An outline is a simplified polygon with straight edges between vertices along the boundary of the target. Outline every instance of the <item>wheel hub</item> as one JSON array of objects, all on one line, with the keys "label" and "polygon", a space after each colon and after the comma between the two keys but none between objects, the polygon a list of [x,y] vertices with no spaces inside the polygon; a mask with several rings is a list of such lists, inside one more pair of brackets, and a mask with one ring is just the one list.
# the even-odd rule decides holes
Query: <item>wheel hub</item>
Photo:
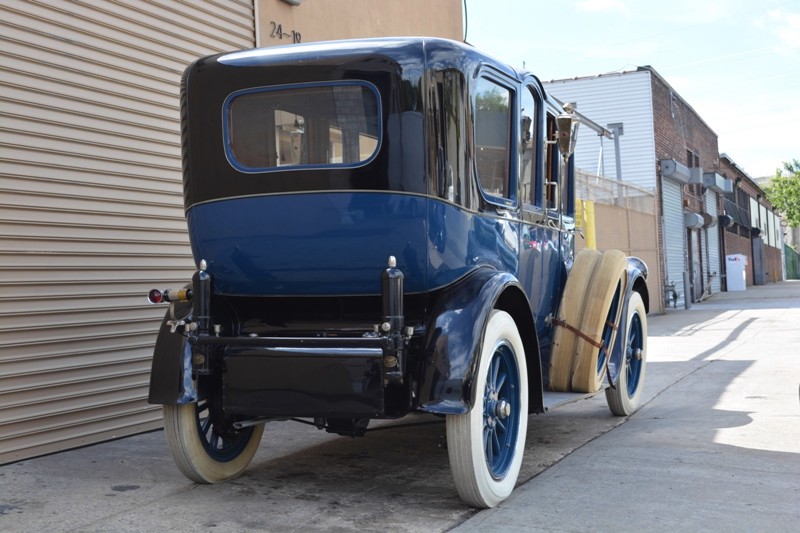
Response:
[{"label": "wheel hub", "polygon": [[511,404],[505,400],[501,400],[495,404],[495,414],[498,418],[503,419],[508,418],[511,414]]},{"label": "wheel hub", "polygon": [[485,411],[486,415],[486,423],[489,428],[494,428],[496,425],[498,420],[503,420],[511,416],[512,410],[511,403],[504,399],[499,399],[497,391],[493,390],[488,390],[485,400],[486,407]]}]

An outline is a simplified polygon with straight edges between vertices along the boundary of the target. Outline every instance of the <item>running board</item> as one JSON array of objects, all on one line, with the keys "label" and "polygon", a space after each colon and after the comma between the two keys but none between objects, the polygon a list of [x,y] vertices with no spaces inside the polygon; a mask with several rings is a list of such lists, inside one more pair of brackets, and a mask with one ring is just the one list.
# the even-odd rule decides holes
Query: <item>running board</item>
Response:
[{"label": "running board", "polygon": [[567,404],[590,398],[602,392],[603,388],[600,391],[592,393],[568,392],[559,392],[545,391],[544,394],[543,399],[545,411]]}]

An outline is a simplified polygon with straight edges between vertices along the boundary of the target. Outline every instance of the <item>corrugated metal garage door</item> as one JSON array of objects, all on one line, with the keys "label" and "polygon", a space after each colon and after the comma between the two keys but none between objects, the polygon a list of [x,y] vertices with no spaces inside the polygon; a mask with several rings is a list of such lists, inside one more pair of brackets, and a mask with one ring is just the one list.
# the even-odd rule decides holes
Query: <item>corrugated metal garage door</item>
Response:
[{"label": "corrugated metal garage door", "polygon": [[683,281],[683,273],[686,269],[686,246],[685,241],[686,229],[684,225],[683,208],[682,185],[667,179],[662,179],[665,254],[667,262],[667,273],[665,284],[674,282],[679,297],[677,303],[678,308],[683,308],[686,294]]},{"label": "corrugated metal garage door", "polygon": [[180,160],[178,88],[184,65],[201,55],[255,45],[253,0],[185,1],[17,1],[0,4],[0,273],[0,464],[161,426],[159,410],[145,403],[153,342],[164,308],[147,306],[144,295],[150,287],[184,284],[193,268],[183,216]]},{"label": "corrugated metal garage door", "polygon": [[[713,227],[706,228],[708,248],[708,255],[706,263],[708,273],[714,275],[711,282],[711,293],[715,294],[721,292],[721,285],[720,281],[721,277],[719,235],[719,227],[716,223]],[[716,221],[718,215],[717,202],[717,194],[711,191],[707,191],[705,197],[705,208],[707,213]]]}]

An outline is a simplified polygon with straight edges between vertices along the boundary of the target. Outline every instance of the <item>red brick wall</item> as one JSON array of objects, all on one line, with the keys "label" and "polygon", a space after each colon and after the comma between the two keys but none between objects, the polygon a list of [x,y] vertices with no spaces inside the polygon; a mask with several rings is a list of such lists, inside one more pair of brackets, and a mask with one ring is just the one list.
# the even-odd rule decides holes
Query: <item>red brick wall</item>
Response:
[{"label": "red brick wall", "polygon": [[771,283],[782,281],[783,277],[783,265],[781,257],[781,250],[778,248],[767,246],[765,248],[766,252],[765,257],[766,266],[765,281]]},{"label": "red brick wall", "polygon": [[[653,95],[654,128],[657,159],[673,159],[688,167],[696,166],[688,161],[687,149],[698,156],[698,164],[704,172],[719,171],[720,164],[717,135],[687,103],[655,72],[651,70],[651,84]],[[702,213],[704,209],[702,185],[690,185],[684,187],[684,201],[688,211]]]},{"label": "red brick wall", "polygon": [[[672,159],[688,167],[699,166],[706,172],[719,170],[719,160],[717,136],[692,108],[655,71],[649,69],[651,74],[651,81],[656,159]],[[683,186],[683,205],[686,212],[705,213],[703,186],[695,184]],[[663,227],[659,223],[658,232],[662,271],[667,271],[663,251]],[[660,217],[663,213],[660,178],[657,183],[659,205],[658,211]],[[697,156],[697,161],[689,161],[686,151],[690,151]]]},{"label": "red brick wall", "polygon": [[[739,168],[730,162],[727,158],[722,157],[719,173],[735,182],[739,179],[739,183],[734,186],[744,190],[750,198],[756,198],[760,195],[759,203],[767,207],[770,212],[773,206],[767,201],[763,191],[750,177]],[[745,254],[748,258],[748,266],[746,270],[747,280],[747,285],[752,286],[754,281],[752,255],[752,239],[748,236],[744,236],[725,230],[724,235],[724,253],[728,255],[736,253]],[[765,270],[765,282],[770,283],[782,280],[783,267],[781,257],[781,248],[771,247],[765,244],[764,248]],[[763,236],[766,242],[766,236]]]},{"label": "red brick wall", "polygon": [[[750,239],[726,232],[725,249],[725,255],[738,254],[743,254],[747,256],[748,263],[745,270],[746,276],[746,284],[748,287],[753,285],[754,281],[752,253],[752,243]],[[782,267],[781,252],[779,248],[771,247],[765,244],[764,248],[765,268],[765,276],[764,278],[766,283],[774,283],[782,280]]]},{"label": "red brick wall", "polygon": [[720,167],[717,172],[726,177],[730,178],[735,182],[737,178],[742,178],[738,187],[744,190],[750,197],[755,198],[759,195],[762,195],[761,204],[767,206],[771,212],[772,205],[767,201],[763,190],[746,174],[740,169],[732,165],[724,156],[721,160]]},{"label": "red brick wall", "polygon": [[740,254],[747,256],[747,266],[745,270],[746,276],[746,286],[752,286],[754,280],[753,271],[752,244],[750,238],[742,237],[727,231],[725,231],[725,241],[724,245],[725,249],[725,255]]},{"label": "red brick wall", "polygon": [[[716,172],[733,180],[741,178],[739,186],[752,198],[761,195],[760,203],[772,210],[762,190],[740,169],[726,158],[719,156],[718,137],[688,103],[683,100],[655,71],[648,69],[651,73],[651,85],[653,96],[654,135],[657,159],[673,159],[688,167],[699,166],[706,172]],[[724,230],[723,254],[728,255],[738,253],[744,254],[748,259],[746,274],[747,286],[753,285],[752,239],[748,231],[742,231],[743,235]],[[780,281],[782,274],[780,248],[764,246],[765,266],[765,282]],[[700,185],[688,185],[683,188],[684,209],[689,212],[703,213],[705,209],[703,193],[705,189]],[[687,150],[697,155],[697,164],[689,160]],[[659,243],[663,243],[663,228],[659,224],[658,231]],[[663,213],[659,183],[659,216]],[[725,203],[720,202],[717,212],[721,213]],[[666,268],[662,257],[662,271]]]}]

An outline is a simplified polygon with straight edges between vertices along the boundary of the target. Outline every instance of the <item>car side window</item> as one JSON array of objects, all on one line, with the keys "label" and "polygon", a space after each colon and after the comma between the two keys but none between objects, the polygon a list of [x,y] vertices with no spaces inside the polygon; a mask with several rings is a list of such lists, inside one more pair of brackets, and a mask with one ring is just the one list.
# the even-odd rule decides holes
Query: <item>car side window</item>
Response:
[{"label": "car side window", "polygon": [[[559,171],[559,160],[558,149],[555,143],[546,143],[545,166],[545,204],[548,209],[557,209],[561,206],[556,205]],[[546,139],[555,139],[556,131],[555,115],[548,112],[546,122]]]},{"label": "car side window", "polygon": [[461,72],[455,69],[436,72],[437,103],[439,120],[438,124],[439,130],[438,134],[440,146],[444,154],[444,159],[440,161],[441,165],[437,170],[439,174],[439,196],[462,206],[467,196],[465,192],[467,184],[463,178],[468,175],[467,169],[471,161],[471,154],[467,146],[469,139],[465,138],[464,132],[468,131],[467,120],[468,116],[466,110],[470,104],[464,77]]},{"label": "car side window", "polygon": [[512,196],[510,181],[511,125],[511,113],[512,91],[483,76],[477,83],[476,92],[474,125],[475,129],[476,161],[480,186],[485,194],[509,200]]},{"label": "car side window", "polygon": [[536,132],[538,109],[531,87],[527,87],[522,91],[520,117],[520,130],[521,134],[520,145],[520,197],[523,205],[541,206],[541,180],[537,171],[537,149]]}]

